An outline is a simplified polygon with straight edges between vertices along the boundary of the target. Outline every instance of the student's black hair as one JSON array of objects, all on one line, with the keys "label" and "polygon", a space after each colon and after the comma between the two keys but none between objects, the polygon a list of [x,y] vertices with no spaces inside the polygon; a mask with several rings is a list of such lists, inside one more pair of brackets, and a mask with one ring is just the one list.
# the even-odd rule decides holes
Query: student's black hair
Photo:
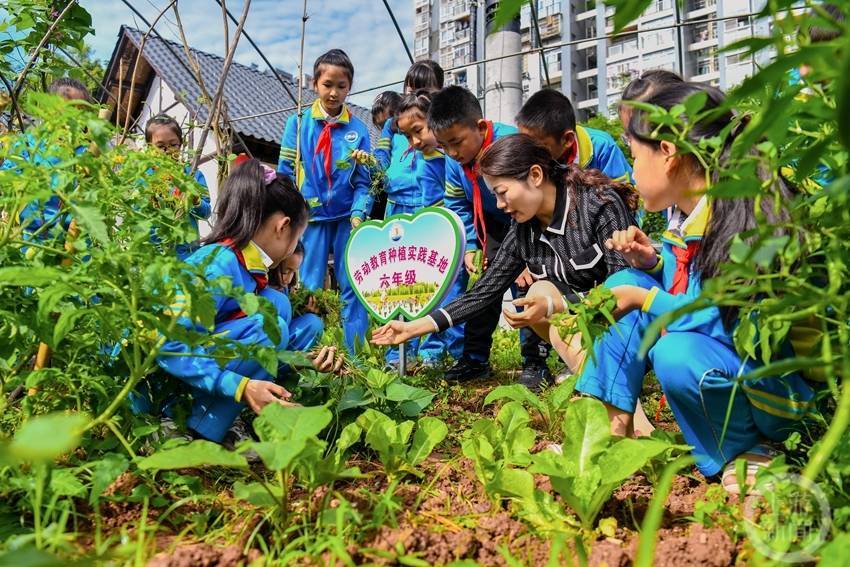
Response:
[{"label": "student's black hair", "polygon": [[540,132],[559,141],[565,132],[575,130],[576,126],[575,112],[573,106],[568,97],[556,90],[547,88],[534,93],[525,103],[515,118],[517,126]]},{"label": "student's black hair", "polygon": [[394,91],[384,91],[377,96],[374,101],[371,110],[372,119],[376,127],[381,128],[383,124],[379,125],[374,121],[380,113],[385,112],[388,118],[395,118],[398,114],[398,110],[403,96]]},{"label": "student's black hair", "polygon": [[233,170],[222,186],[216,212],[217,220],[211,233],[204,239],[205,243],[217,242],[227,238],[232,239],[237,247],[245,247],[253,237],[264,221],[274,214],[280,212],[289,217],[291,228],[303,227],[308,222],[308,208],[303,196],[295,187],[289,176],[278,174],[268,185],[265,180],[265,169],[257,159],[249,159],[233,169]]},{"label": "student's black hair", "polygon": [[345,72],[350,83],[353,84],[354,72],[354,67],[348,55],[342,49],[331,49],[318,57],[314,62],[313,73],[313,77],[314,83],[319,81],[322,70],[322,66],[336,66],[342,68]]},{"label": "student's black hair", "polygon": [[176,119],[166,114],[159,114],[150,118],[147,122],[145,128],[145,141],[149,144],[151,142],[153,130],[156,127],[166,127],[171,129],[177,136],[182,146],[183,142],[183,131]]},{"label": "student's black hair", "polygon": [[485,150],[479,161],[480,172],[495,177],[505,177],[521,180],[526,179],[532,166],[538,165],[559,191],[569,191],[573,203],[581,198],[580,191],[594,190],[599,196],[607,188],[611,188],[620,198],[630,211],[636,211],[638,203],[638,197],[634,189],[630,184],[614,182],[607,176],[597,169],[583,169],[572,164],[565,166],[552,159],[548,149],[533,138],[525,134],[518,133],[499,138]]},{"label": "student's black hair", "polygon": [[427,117],[431,106],[432,92],[426,89],[420,89],[413,93],[406,95],[401,99],[398,110],[398,116],[412,109],[416,109],[425,117]]},{"label": "student's black hair", "polygon": [[[809,38],[812,43],[819,43],[831,41],[837,38],[842,34],[841,29],[833,27],[813,26],[809,28]],[[839,25],[845,24],[845,13],[836,5],[827,3],[819,6],[819,8],[827,13],[829,17]],[[818,10],[812,9],[809,14],[809,18],[823,18]]]},{"label": "student's black hair", "polygon": [[[772,187],[775,199],[767,195],[757,201],[753,197],[715,198],[710,200],[711,212],[710,219],[695,259],[695,269],[704,281],[720,274],[723,263],[728,262],[730,245],[735,236],[758,227],[758,216],[763,223],[779,227],[789,219],[788,210],[783,206],[793,200],[793,191],[783,179],[773,175],[763,167],[759,167],[753,183]],[[687,140],[695,147],[699,147],[702,140],[725,137],[723,152],[720,157],[721,166],[729,159],[732,143],[748,122],[748,118],[736,115],[732,110],[724,109],[726,96],[720,89],[706,85],[682,82],[668,84],[661,87],[644,102],[669,110],[701,92],[706,94],[706,102],[700,119],[689,124],[686,132]],[[673,131],[670,126],[660,125],[648,120],[644,111],[635,108],[627,128],[627,134],[633,140],[658,148],[661,143],[660,135],[671,135]],[[737,308],[721,307],[724,323],[730,329],[737,316]],[[701,173],[705,170],[694,156],[684,154],[684,158]],[[719,171],[711,171],[711,183],[719,181]],[[777,228],[776,235],[788,234],[785,230]],[[757,150],[750,150],[755,155]]]},{"label": "student's black hair", "polygon": [[624,89],[621,96],[621,104],[625,101],[641,101],[651,96],[661,86],[674,83],[680,83],[685,82],[683,78],[675,72],[664,69],[652,69],[642,73],[640,77],[632,80]]},{"label": "student's black hair", "polygon": [[427,117],[429,129],[434,132],[446,129],[460,123],[473,128],[477,127],[478,121],[482,119],[483,115],[479,101],[473,93],[467,89],[456,85],[444,88],[432,94],[430,110]]},{"label": "student's black hair", "polygon": [[426,89],[431,91],[435,91],[443,88],[444,84],[444,71],[438,63],[432,60],[416,61],[408,70],[404,82],[404,90],[411,93],[422,89]]},{"label": "student's black hair", "polygon": [[92,98],[90,93],[85,85],[80,81],[71,77],[59,77],[52,81],[48,88],[48,93],[64,97],[68,90],[75,90],[83,94],[86,101],[91,102]]}]

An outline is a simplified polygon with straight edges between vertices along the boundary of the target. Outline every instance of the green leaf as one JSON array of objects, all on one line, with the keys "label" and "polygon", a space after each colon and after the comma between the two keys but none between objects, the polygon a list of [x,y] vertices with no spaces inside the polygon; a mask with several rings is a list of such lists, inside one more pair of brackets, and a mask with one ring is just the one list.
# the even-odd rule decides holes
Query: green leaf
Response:
[{"label": "green leaf", "polygon": [[98,207],[91,205],[76,204],[72,202],[70,205],[74,217],[78,224],[94,239],[103,244],[109,244],[109,238],[104,218]]},{"label": "green leaf", "polygon": [[497,471],[492,480],[488,485],[488,491],[505,497],[517,499],[521,501],[531,501],[534,497],[534,479],[531,473],[527,471],[519,469],[506,468]]},{"label": "green leaf", "polygon": [[6,566],[25,567],[71,567],[75,565],[81,565],[81,563],[69,561],[66,557],[60,558],[34,548],[35,547],[26,547],[12,550],[0,555],[0,565]]},{"label": "green leaf", "polygon": [[434,398],[435,394],[427,390],[411,386],[400,381],[396,381],[388,385],[385,392],[386,399],[390,401],[400,402],[399,409],[404,416],[409,417],[416,416],[428,406]]},{"label": "green leaf", "polygon": [[541,412],[545,411],[545,407],[538,397],[533,394],[528,388],[520,384],[512,384],[510,385],[503,385],[496,388],[485,397],[484,404],[485,406],[497,400],[506,398],[516,402],[523,403]]},{"label": "green leaf", "polygon": [[138,467],[143,470],[169,470],[185,468],[196,468],[208,466],[217,466],[237,468],[247,468],[248,464],[245,458],[240,454],[227,450],[219,444],[204,440],[198,440],[174,448],[161,450],[139,461]]},{"label": "green leaf", "polygon": [[563,454],[568,460],[572,460],[576,465],[578,470],[577,474],[582,475],[589,469],[596,457],[604,451],[610,441],[610,425],[606,409],[602,403],[597,400],[589,398],[582,398],[573,402],[567,410],[563,426],[564,435]]},{"label": "green leaf", "polygon": [[412,443],[407,455],[407,460],[410,465],[415,467],[427,458],[438,444],[444,440],[448,433],[448,428],[444,422],[437,418],[428,416],[418,420]]},{"label": "green leaf", "polygon": [[100,460],[92,464],[91,487],[89,498],[89,503],[94,504],[99,500],[105,489],[117,479],[120,474],[127,470],[129,466],[129,462],[124,455],[117,453],[108,453]]},{"label": "green leaf", "polygon": [[656,439],[643,438],[639,439],[623,438],[612,445],[605,454],[600,457],[598,461],[601,472],[601,483],[606,484],[613,484],[617,485],[635,473],[651,459],[672,447],[670,444]]},{"label": "green leaf", "polygon": [[50,461],[70,451],[78,446],[84,427],[91,421],[86,414],[70,414],[54,413],[33,417],[28,420],[19,428],[11,442],[5,448],[11,459],[30,462]]},{"label": "green leaf", "polygon": [[52,340],[51,346],[56,348],[73,328],[77,320],[86,314],[86,309],[65,308],[61,313],[55,325]]},{"label": "green leaf", "polygon": [[245,447],[252,449],[259,455],[266,467],[271,471],[279,471],[288,469],[304,450],[307,443],[307,438],[302,437],[289,440],[285,443],[279,441],[271,442],[254,442],[250,443]]},{"label": "green leaf", "polygon": [[262,441],[287,442],[291,440],[317,436],[330,423],[333,417],[332,413],[324,406],[302,407],[285,407],[278,404],[268,404],[254,421],[254,429]]},{"label": "green leaf", "polygon": [[377,369],[371,368],[368,371],[365,377],[365,381],[369,388],[376,390],[382,390],[398,378],[397,376]]},{"label": "green leaf", "polygon": [[85,495],[86,489],[80,480],[76,476],[71,469],[56,469],[52,471],[49,484],[51,492],[56,496],[77,497],[81,497]]},{"label": "green leaf", "polygon": [[0,286],[6,285],[20,287],[36,287],[51,284],[57,281],[63,280],[66,274],[58,269],[47,267],[8,267],[4,268],[0,268]]},{"label": "green leaf", "polygon": [[273,485],[264,485],[258,482],[246,483],[237,480],[233,486],[233,492],[235,497],[261,507],[274,508],[280,504],[282,495],[280,487]]},{"label": "green leaf", "polygon": [[338,412],[342,412],[354,408],[366,406],[372,404],[374,401],[374,397],[367,393],[366,389],[360,386],[356,386],[346,390],[340,398],[336,408]]}]

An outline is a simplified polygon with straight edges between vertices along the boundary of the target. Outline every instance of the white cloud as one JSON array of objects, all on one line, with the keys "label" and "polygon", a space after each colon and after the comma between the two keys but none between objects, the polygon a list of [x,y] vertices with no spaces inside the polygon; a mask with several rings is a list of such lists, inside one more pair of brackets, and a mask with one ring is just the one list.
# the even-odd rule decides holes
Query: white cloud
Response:
[{"label": "white cloud", "polygon": [[[304,68],[308,73],[312,71],[312,63],[318,55],[331,48],[341,48],[349,54],[355,66],[355,91],[394,81],[401,81],[409,65],[407,56],[382,0],[308,0],[308,17],[305,38]],[[302,0],[252,0],[245,29],[271,62],[278,67],[295,74],[299,58]],[[221,9],[214,0],[180,0],[180,16],[189,43],[195,48],[221,55],[225,52]],[[122,2],[111,0],[82,0],[81,4],[92,14],[96,35],[88,40],[97,58],[108,59],[112,53],[120,26],[124,24],[144,29],[148,28]],[[413,2],[409,0],[389,0],[407,43],[412,47],[413,35]],[[166,4],[165,0],[132,0],[132,4],[151,22]],[[236,61],[245,64],[256,63],[263,67],[262,60],[243,37],[237,50]],[[155,28],[164,38],[178,40],[173,12],[169,11]],[[352,97],[353,102],[369,107],[377,91]],[[244,2],[233,0],[227,3],[228,9],[238,18]],[[236,24],[229,25],[232,39]]]}]

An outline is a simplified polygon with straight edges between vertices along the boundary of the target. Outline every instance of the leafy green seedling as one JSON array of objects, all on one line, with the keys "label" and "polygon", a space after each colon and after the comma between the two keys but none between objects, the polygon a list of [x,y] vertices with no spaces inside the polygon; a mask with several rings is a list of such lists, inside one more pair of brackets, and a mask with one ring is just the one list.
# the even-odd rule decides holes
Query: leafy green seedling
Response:
[{"label": "leafy green seedling", "polygon": [[[448,428],[444,422],[434,417],[422,417],[415,423],[409,420],[398,423],[379,411],[368,409],[356,420],[356,425],[362,429],[366,445],[377,453],[384,467],[387,476],[391,481],[406,473],[421,476],[415,468],[429,456],[434,449],[447,436]],[[416,430],[411,441],[414,426]]]}]

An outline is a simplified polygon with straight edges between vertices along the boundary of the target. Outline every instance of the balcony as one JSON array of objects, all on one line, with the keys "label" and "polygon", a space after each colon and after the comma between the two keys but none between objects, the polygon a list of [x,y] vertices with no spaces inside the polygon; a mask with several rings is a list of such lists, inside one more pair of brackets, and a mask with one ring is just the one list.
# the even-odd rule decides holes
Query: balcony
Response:
[{"label": "balcony", "polygon": [[430,1],[432,0],[415,0],[414,3],[414,8],[415,10],[421,8],[430,6]]},{"label": "balcony", "polygon": [[687,7],[687,19],[702,16],[712,13],[716,10],[717,0],[692,0]]},{"label": "balcony", "polygon": [[440,5],[440,21],[444,22],[465,17],[469,17],[471,14],[471,3],[467,0],[460,1],[455,1]]},{"label": "balcony", "polygon": [[539,19],[539,30],[541,39],[547,39],[561,34],[561,19],[560,15],[551,15]]},{"label": "balcony", "polygon": [[694,43],[688,49],[699,49],[705,46],[699,44],[705,44],[709,42],[713,42],[717,40],[717,28],[713,21],[712,23],[695,25],[692,29],[692,37],[691,41]]}]

